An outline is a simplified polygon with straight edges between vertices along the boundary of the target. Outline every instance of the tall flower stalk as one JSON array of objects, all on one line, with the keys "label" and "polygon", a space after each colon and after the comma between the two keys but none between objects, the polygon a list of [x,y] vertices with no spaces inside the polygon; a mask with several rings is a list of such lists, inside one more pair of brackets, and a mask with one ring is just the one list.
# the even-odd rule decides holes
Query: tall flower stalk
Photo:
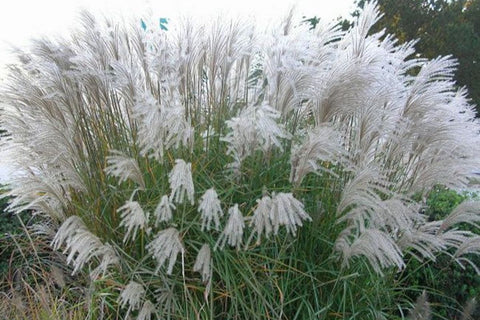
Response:
[{"label": "tall flower stalk", "polygon": [[[166,32],[152,23],[145,28],[100,22],[87,12],[82,15],[84,26],[67,40],[40,40],[28,51],[18,51],[19,63],[11,68],[2,92],[2,154],[18,172],[10,182],[11,211],[31,210],[59,228],[53,242],[54,249],[63,248],[76,272],[94,270],[94,279],[114,279],[119,288],[110,288],[124,311],[143,320],[155,315],[163,318],[228,317],[293,318],[296,314],[347,313],[347,296],[366,309],[385,314],[387,299],[377,302],[344,291],[333,301],[341,285],[361,288],[359,274],[364,273],[379,282],[405,266],[407,258],[430,259],[447,250],[460,265],[473,264],[470,254],[480,254],[478,236],[461,228],[466,224],[478,226],[480,203],[473,201],[457,207],[451,215],[440,221],[430,221],[422,214],[423,196],[438,184],[459,189],[470,187],[480,166],[480,128],[464,89],[457,89],[452,78],[456,63],[450,56],[429,61],[414,57],[414,42],[398,46],[395,39],[381,33],[369,35],[369,28],[380,18],[376,5],[368,3],[351,30],[343,31],[333,24],[320,25],[314,30],[295,22],[291,15],[267,32],[258,31],[247,22],[218,20],[203,24],[173,21]],[[317,299],[299,298],[300,285],[310,286]],[[97,294],[104,305],[107,295]]]}]

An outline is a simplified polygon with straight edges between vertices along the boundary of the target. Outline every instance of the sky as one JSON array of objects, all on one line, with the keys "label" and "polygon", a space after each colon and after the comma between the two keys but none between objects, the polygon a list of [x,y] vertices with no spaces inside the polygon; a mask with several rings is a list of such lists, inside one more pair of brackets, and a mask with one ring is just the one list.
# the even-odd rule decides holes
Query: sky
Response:
[{"label": "sky", "polygon": [[223,14],[236,14],[254,16],[259,25],[271,19],[279,19],[285,15],[292,5],[296,4],[296,13],[301,16],[311,17],[315,16],[330,20],[333,20],[340,16],[348,16],[353,9],[353,0],[237,0],[233,1],[225,0],[171,0],[167,1],[157,0],[12,0],[3,2],[0,6],[0,66],[10,61],[9,44],[17,46],[25,46],[30,39],[44,35],[55,35],[69,32],[76,23],[79,10],[83,8],[108,16],[127,16],[133,14],[138,16],[148,11],[159,17],[174,17],[180,15],[204,16]]}]

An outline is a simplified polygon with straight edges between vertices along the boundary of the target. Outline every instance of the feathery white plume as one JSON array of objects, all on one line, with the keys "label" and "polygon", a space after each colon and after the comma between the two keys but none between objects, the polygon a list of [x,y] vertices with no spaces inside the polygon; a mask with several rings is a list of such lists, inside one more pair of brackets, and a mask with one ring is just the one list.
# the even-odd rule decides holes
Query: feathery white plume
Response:
[{"label": "feathery white plume", "polygon": [[185,161],[181,159],[175,159],[175,165],[171,171],[168,178],[172,191],[170,197],[170,201],[177,203],[183,203],[186,195],[192,206],[194,203],[194,187],[192,178],[191,163],[185,163]]},{"label": "feathery white plume", "polygon": [[455,255],[457,257],[470,253],[473,253],[480,254],[480,236],[475,236],[473,237],[472,237],[460,245]]},{"label": "feathery white plume", "polygon": [[197,256],[193,269],[193,271],[201,273],[202,277],[202,281],[205,283],[210,280],[212,271],[211,266],[212,263],[210,247],[208,244],[203,244]]},{"label": "feathery white plume", "polygon": [[266,238],[273,232],[274,228],[272,224],[271,212],[273,205],[272,199],[268,196],[263,196],[262,198],[256,201],[257,205],[254,211],[254,213],[250,221],[250,227],[254,227],[254,230],[250,236],[247,242],[247,247],[255,234],[257,234],[257,245],[260,244],[261,233],[265,233]]},{"label": "feathery white plume", "polygon": [[112,175],[118,178],[120,183],[121,183],[127,180],[131,180],[136,183],[141,189],[145,189],[145,183],[141,172],[137,162],[135,159],[127,156],[121,152],[116,150],[110,150],[110,155],[106,158],[108,166],[104,170],[108,175]]},{"label": "feathery white plume", "polygon": [[80,229],[86,230],[87,228],[80,217],[74,215],[66,219],[62,224],[55,235],[52,241],[51,245],[54,250],[58,250],[63,244],[66,240],[74,236],[77,230],[82,230]]},{"label": "feathery white plume", "polygon": [[257,200],[257,205],[255,209],[249,225],[254,228],[254,229],[247,242],[247,246],[256,233],[257,237],[257,245],[260,244],[260,239],[263,232],[267,238],[272,232],[277,236],[280,226],[285,226],[287,232],[296,235],[297,226],[302,226],[304,221],[311,221],[311,217],[304,211],[304,205],[294,197],[292,193],[274,193],[272,199],[268,196],[263,196],[261,200]]},{"label": "feathery white plume", "polygon": [[424,224],[427,218],[425,215],[421,214],[421,205],[417,203],[409,201],[401,197],[393,197],[393,198],[382,201],[382,206],[383,210],[374,216],[371,220],[372,226],[383,229],[389,228],[392,230],[404,230],[412,228],[412,226]]},{"label": "feathery white plume", "polygon": [[131,235],[131,239],[135,240],[138,230],[139,229],[144,230],[149,233],[148,223],[149,217],[149,212],[145,213],[137,201],[127,200],[125,204],[116,210],[120,213],[121,220],[120,226],[124,226],[127,230],[124,236],[123,241],[125,243]]},{"label": "feathery white plume", "polygon": [[332,127],[326,124],[322,124],[309,131],[305,141],[301,145],[293,147],[291,155],[291,168],[290,181],[298,186],[306,175],[311,172],[319,174],[322,170],[323,171],[335,174],[325,165],[320,162],[325,162],[328,164],[343,164],[345,156],[345,151],[342,146],[339,132]]},{"label": "feathery white plume", "polygon": [[174,94],[165,101],[158,102],[150,93],[145,93],[143,97],[139,97],[137,103],[134,108],[134,114],[139,123],[138,140],[141,147],[141,154],[150,156],[158,160],[163,158],[164,151],[173,148],[178,148],[182,145],[191,147],[194,130],[185,116],[185,109],[177,103],[182,99]]},{"label": "feathery white plume", "polygon": [[65,248],[63,252],[66,253],[69,251],[67,258],[67,264],[71,263],[74,267],[72,274],[77,272],[87,263],[93,258],[97,258],[101,261],[99,265],[91,274],[91,278],[95,278],[101,271],[104,273],[110,265],[118,264],[118,258],[110,245],[104,245],[98,237],[89,231],[81,219],[77,216],[71,216],[61,225],[51,243],[54,250],[58,250],[65,243]]},{"label": "feathery white plume", "polygon": [[202,277],[202,281],[206,286],[204,293],[205,300],[208,301],[208,295],[211,289],[212,281],[212,262],[210,246],[207,244],[203,244],[200,250],[197,255],[195,263],[193,269],[193,271],[201,273]]},{"label": "feathery white plume", "polygon": [[302,226],[304,221],[312,221],[311,217],[305,212],[303,203],[296,199],[295,198],[292,193],[280,193],[276,194],[274,193],[272,198],[271,209],[269,215],[274,234],[277,234],[280,226],[285,226],[288,233],[290,233],[295,236],[297,228],[297,226]]},{"label": "feathery white plume", "polygon": [[452,226],[459,223],[466,223],[470,224],[475,227],[480,228],[480,201],[463,201],[461,204],[457,205],[454,209],[448,216],[444,218],[440,227],[439,232],[446,230]]},{"label": "feathery white plume", "polygon": [[477,265],[466,255],[471,254],[480,255],[480,236],[473,236],[466,240],[460,245],[455,253],[454,257],[457,262],[464,267],[460,262],[465,262],[470,264],[475,270],[480,275],[480,266]]},{"label": "feathery white plume", "polygon": [[477,303],[478,298],[477,297],[473,297],[473,298],[468,299],[466,303],[463,307],[462,309],[461,316],[460,320],[474,320],[473,315],[474,317],[474,312],[476,311],[478,306],[478,301]]},{"label": "feathery white plume", "polygon": [[201,230],[210,230],[210,226],[212,222],[215,224],[215,228],[217,231],[220,226],[220,217],[224,216],[222,210],[220,201],[216,192],[213,188],[207,190],[201,198],[199,203],[198,210],[201,214],[202,224]]},{"label": "feathery white plume", "polygon": [[365,221],[375,221],[375,215],[386,210],[379,194],[389,195],[391,193],[386,186],[388,183],[376,167],[365,167],[356,171],[354,177],[344,185],[339,203],[337,209],[338,222],[347,221],[351,224],[355,224],[361,233],[366,228]]},{"label": "feathery white plume", "polygon": [[440,223],[436,221],[423,224],[420,228],[415,228],[411,227],[401,230],[401,235],[397,242],[398,247],[403,251],[405,251],[409,248],[415,249],[410,252],[415,258],[421,261],[424,258],[435,259],[435,254],[440,251],[446,249],[446,244],[444,240],[437,235]]},{"label": "feathery white plume", "polygon": [[172,203],[167,195],[163,195],[161,199],[156,208],[154,212],[154,214],[156,217],[156,222],[155,224],[157,227],[160,222],[167,222],[171,220],[173,216],[172,209],[174,210],[176,208],[174,204]]},{"label": "feathery white plume", "polygon": [[152,316],[153,315],[154,315],[156,311],[156,307],[155,306],[150,300],[146,300],[143,304],[143,305],[139,312],[136,320],[151,320]]},{"label": "feathery white plume", "polygon": [[146,247],[147,249],[157,261],[157,273],[168,259],[167,274],[171,274],[178,255],[180,252],[183,256],[184,250],[181,240],[179,236],[179,231],[174,228],[169,228],[159,232],[156,236]]},{"label": "feathery white plume", "polygon": [[274,146],[282,149],[281,139],[288,139],[290,136],[277,121],[280,116],[279,112],[266,104],[259,106],[250,106],[240,112],[238,116],[226,121],[227,126],[231,130],[222,140],[228,143],[227,155],[228,154],[234,157],[234,166],[238,167],[244,159],[255,151],[260,150],[266,153]]},{"label": "feathery white plume", "polygon": [[86,229],[78,229],[73,237],[67,238],[66,243],[66,247],[64,253],[68,250],[70,251],[67,257],[67,264],[73,263],[74,267],[73,274],[80,270],[82,267],[94,257],[99,257],[104,246],[103,245],[99,238]]},{"label": "feathery white plume", "polygon": [[335,244],[335,248],[343,254],[343,262],[348,265],[348,260],[356,256],[364,256],[369,260],[370,264],[377,273],[382,274],[382,269],[387,268],[392,266],[396,266],[401,269],[405,266],[400,249],[387,234],[377,229],[367,229],[350,243],[349,239],[349,232],[344,232],[340,235]]},{"label": "feathery white plume", "polygon": [[122,291],[119,297],[119,301],[122,308],[128,306],[128,313],[133,310],[137,310],[140,308],[145,292],[143,285],[134,281],[130,281],[125,287]]},{"label": "feathery white plume", "polygon": [[432,315],[431,314],[431,309],[430,304],[427,299],[427,296],[426,291],[422,291],[424,292],[417,298],[413,308],[410,312],[408,317],[407,320],[430,320]]},{"label": "feathery white plume", "polygon": [[95,279],[99,277],[100,275],[105,276],[109,266],[113,265],[117,265],[117,267],[120,263],[120,259],[115,252],[114,248],[109,244],[104,244],[98,251],[98,252],[102,257],[100,263],[95,269],[90,272],[90,277],[91,279]]},{"label": "feathery white plume", "polygon": [[215,251],[219,246],[222,250],[227,242],[230,245],[239,249],[241,245],[243,236],[244,223],[244,219],[242,214],[238,208],[238,204],[236,204],[228,210],[229,218],[227,223],[222,233],[216,243],[214,249]]}]

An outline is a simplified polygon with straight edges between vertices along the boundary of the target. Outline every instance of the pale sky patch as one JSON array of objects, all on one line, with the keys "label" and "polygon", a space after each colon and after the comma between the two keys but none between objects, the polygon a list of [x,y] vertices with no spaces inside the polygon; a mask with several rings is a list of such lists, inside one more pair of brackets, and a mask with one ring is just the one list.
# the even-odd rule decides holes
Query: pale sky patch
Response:
[{"label": "pale sky patch", "polygon": [[334,20],[340,16],[347,17],[354,7],[353,0],[303,0],[299,1],[291,0],[237,0],[233,1],[205,0],[198,1],[190,0],[172,0],[168,1],[154,0],[140,0],[136,1],[128,0],[10,0],[3,2],[0,8],[0,66],[12,60],[9,54],[9,44],[22,47],[28,44],[29,39],[45,35],[50,36],[61,34],[66,34],[77,24],[79,11],[84,8],[96,13],[111,17],[127,17],[132,15],[139,16],[148,12],[154,16],[171,18],[181,16],[206,17],[220,15],[241,15],[255,18],[257,24],[265,24],[269,21],[282,18],[294,4],[296,16],[319,17],[328,20]]}]

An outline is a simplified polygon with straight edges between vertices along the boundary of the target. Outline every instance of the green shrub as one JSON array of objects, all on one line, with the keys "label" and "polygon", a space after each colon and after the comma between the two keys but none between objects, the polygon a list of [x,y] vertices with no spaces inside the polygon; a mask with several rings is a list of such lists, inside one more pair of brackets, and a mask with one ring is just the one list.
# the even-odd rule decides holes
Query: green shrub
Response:
[{"label": "green shrub", "polygon": [[[401,281],[405,281],[404,287],[409,288],[416,288],[416,290],[409,292],[412,298],[417,296],[419,291],[423,290],[427,290],[434,314],[432,319],[459,319],[464,308],[468,303],[474,299],[479,302],[480,296],[480,278],[474,268],[470,265],[461,265],[452,260],[450,255],[442,254],[433,261],[420,262],[414,259],[407,263],[407,268],[402,274]],[[429,194],[426,201],[425,213],[431,221],[443,219],[449,215],[453,209],[465,200],[469,199],[477,196],[464,194],[441,186],[436,186]],[[476,234],[480,234],[480,229],[472,226],[462,226],[466,229],[470,230]],[[472,315],[472,319],[476,319],[480,318],[480,308],[477,307]],[[472,256],[472,261],[478,266],[480,262],[479,256]]]},{"label": "green shrub", "polygon": [[[6,208],[8,205],[8,198],[1,198],[0,201],[0,282],[3,282],[8,272],[10,263],[13,263],[11,258],[12,254],[15,249],[15,244],[12,238],[19,234],[23,233],[22,226],[17,217],[10,213],[6,212]],[[23,218],[27,217],[25,213],[21,214]]]},{"label": "green shrub", "polygon": [[436,186],[428,195],[426,202],[426,209],[425,213],[428,217],[430,221],[441,220],[448,216],[456,206],[463,202],[469,196],[447,188],[440,186]]}]

